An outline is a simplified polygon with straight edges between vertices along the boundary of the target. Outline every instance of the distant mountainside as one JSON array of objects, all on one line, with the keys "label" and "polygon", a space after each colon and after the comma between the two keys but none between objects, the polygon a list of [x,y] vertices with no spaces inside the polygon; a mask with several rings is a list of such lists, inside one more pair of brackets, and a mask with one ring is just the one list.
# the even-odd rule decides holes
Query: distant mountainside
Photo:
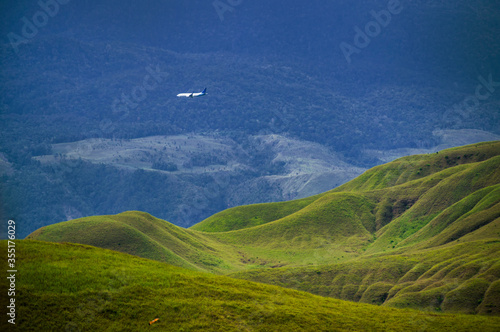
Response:
[{"label": "distant mountainside", "polygon": [[293,288],[331,297],[388,306],[417,308],[422,310],[500,315],[498,260],[500,250],[500,142],[486,142],[424,155],[406,157],[371,169],[355,179],[331,191],[294,201],[237,207],[219,213],[188,229],[183,229],[141,212],[128,212],[113,216],[84,218],[44,227],[31,234],[28,238],[46,241],[82,243],[125,252],[197,270],[201,270]]},{"label": "distant mountainside", "polygon": [[[149,330],[174,331],[350,331],[382,330],[403,331],[464,331],[479,330],[489,332],[497,331],[500,326],[500,317],[490,317],[427,313],[405,309],[386,308],[322,297],[289,289],[188,270],[167,264],[94,247],[68,243],[60,244],[26,240],[18,240],[16,244],[18,262],[16,266],[23,276],[16,281],[16,328],[25,331],[99,331],[106,330],[129,331]],[[0,323],[2,331],[11,331],[11,327],[4,318]],[[1,246],[7,246],[6,241],[0,241]]]},{"label": "distant mountainside", "polygon": [[[318,173],[308,187],[301,188],[300,183],[273,174],[253,182],[246,176],[235,178],[231,190],[221,190],[217,199],[204,200],[209,208],[197,209],[197,199],[188,199],[205,181],[166,178],[152,172],[131,175],[106,166],[65,160],[54,169],[39,162],[39,157],[57,154],[57,144],[77,145],[94,139],[123,141],[159,136],[218,134],[241,143],[255,136],[279,135],[300,142],[311,142],[334,152],[350,165],[365,169],[391,160],[402,151],[425,151],[442,144],[438,131],[481,130],[480,140],[454,140],[453,146],[498,139],[500,61],[499,54],[499,3],[487,0],[469,1],[395,1],[403,10],[387,19],[381,18],[388,9],[389,1],[290,1],[286,3],[263,1],[221,1],[230,4],[222,15],[212,1],[110,1],[83,0],[68,2],[46,15],[46,2],[5,2],[0,4],[0,28],[2,35],[0,46],[0,173],[5,214],[23,222],[22,236],[44,225],[71,218],[133,210],[147,211],[181,226],[190,225],[228,207],[229,195],[239,204],[290,199],[318,193],[311,188],[320,186],[322,191],[334,188],[327,178]],[[208,87],[208,96],[202,100],[178,100],[176,93],[195,90]],[[342,51],[342,42],[357,48],[349,64]],[[169,193],[179,187],[188,189],[181,197],[170,197]],[[168,197],[170,204],[164,207],[155,197]],[[303,195],[286,194],[300,189]],[[374,32],[366,34],[366,27],[376,28]],[[32,22],[46,17],[48,22]],[[148,183],[148,193],[140,186]],[[78,150],[72,156],[78,160]]]},{"label": "distant mountainside", "polygon": [[[350,180],[366,170],[346,162],[344,157],[322,145],[278,135],[266,135],[248,136],[243,142],[215,133],[171,136],[153,136],[127,140],[96,138],[75,142],[52,144],[51,150],[32,158],[39,165],[25,168],[23,172],[16,172],[0,159],[0,175],[5,175],[5,185],[12,188],[6,192],[4,203],[13,211],[19,211],[18,220],[34,220],[30,223],[24,221],[17,235],[23,237],[43,226],[66,220],[108,213],[117,213],[128,209],[145,211],[183,227],[188,227],[226,208],[241,205],[301,198],[326,191]],[[36,193],[40,190],[44,192],[43,199]]]}]

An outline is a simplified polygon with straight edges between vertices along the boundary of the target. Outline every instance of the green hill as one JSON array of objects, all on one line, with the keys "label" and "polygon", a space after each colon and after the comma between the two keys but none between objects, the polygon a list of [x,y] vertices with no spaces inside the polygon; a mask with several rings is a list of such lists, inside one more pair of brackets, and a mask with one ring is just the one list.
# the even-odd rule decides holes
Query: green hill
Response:
[{"label": "green hill", "polygon": [[82,243],[120,251],[192,269],[230,275],[234,277],[284,286],[341,299],[398,307],[406,307],[438,311],[500,315],[500,267],[497,263],[500,247],[500,142],[486,142],[426,155],[409,156],[374,168],[348,183],[329,192],[295,201],[238,207],[221,212],[186,230],[141,212],[129,212],[111,216],[85,218],[44,227],[28,237],[36,240]]},{"label": "green hill", "polygon": [[[25,331],[140,331],[150,329],[161,331],[363,331],[371,330],[388,331],[468,331],[472,330],[497,331],[500,327],[500,318],[468,315],[432,314],[406,309],[387,308],[317,296],[303,292],[205,273],[196,272],[167,264],[94,247],[75,244],[60,244],[26,240],[16,241],[18,276],[16,302],[16,328]],[[7,331],[11,327],[2,319],[2,330]],[[2,247],[6,247],[6,241],[1,241]],[[153,325],[148,322],[158,318]]]},{"label": "green hill", "polygon": [[401,308],[412,308],[429,311],[457,312],[471,314],[500,315],[499,291],[500,265],[498,258],[500,254],[500,241],[479,241],[408,253],[381,255],[357,258],[343,263],[306,267],[279,268],[270,270],[257,270],[234,273],[233,277],[259,281],[340,299]]},{"label": "green hill", "polygon": [[224,271],[230,268],[221,257],[225,257],[232,250],[223,244],[215,242],[201,233],[182,228],[143,212],[129,211],[117,215],[101,216],[83,218],[44,227],[34,232],[28,237],[44,241],[79,243],[118,251],[169,263],[178,266],[197,270]]}]

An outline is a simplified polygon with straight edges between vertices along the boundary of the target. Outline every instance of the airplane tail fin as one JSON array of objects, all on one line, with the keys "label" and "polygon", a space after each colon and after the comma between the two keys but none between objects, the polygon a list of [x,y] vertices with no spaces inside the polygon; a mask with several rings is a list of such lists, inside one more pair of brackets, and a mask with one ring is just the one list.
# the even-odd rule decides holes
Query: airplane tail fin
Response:
[{"label": "airplane tail fin", "polygon": [[207,88],[203,88],[205,89],[201,92],[204,94],[206,94],[206,92]]}]

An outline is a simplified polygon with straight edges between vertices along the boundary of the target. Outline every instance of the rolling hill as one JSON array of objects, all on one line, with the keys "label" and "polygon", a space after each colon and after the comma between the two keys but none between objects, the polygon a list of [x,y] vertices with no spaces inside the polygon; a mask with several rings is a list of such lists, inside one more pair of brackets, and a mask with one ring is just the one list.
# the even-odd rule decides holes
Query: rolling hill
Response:
[{"label": "rolling hill", "polygon": [[445,150],[436,153],[406,157],[371,169],[355,179],[329,192],[294,201],[237,207],[219,213],[188,229],[181,228],[142,212],[128,212],[113,216],[84,218],[44,227],[33,233],[27,238],[46,241],[82,243],[120,251],[192,269],[230,275],[234,277],[278,285],[336,298],[402,308],[417,308],[422,310],[499,315],[500,267],[498,260],[500,253],[500,142],[496,141]]},{"label": "rolling hill", "polygon": [[[322,297],[289,289],[188,270],[163,263],[100,248],[75,244],[60,244],[26,240],[17,240],[19,279],[17,283],[16,307],[17,311],[16,328],[26,331],[134,331],[150,329],[165,331],[348,331],[356,330],[429,331],[469,331],[473,329],[484,331],[496,331],[500,326],[500,318],[468,315],[435,314],[406,309],[386,308]],[[1,324],[3,331],[15,330],[3,319]],[[6,241],[1,241],[2,247],[6,246]]]}]

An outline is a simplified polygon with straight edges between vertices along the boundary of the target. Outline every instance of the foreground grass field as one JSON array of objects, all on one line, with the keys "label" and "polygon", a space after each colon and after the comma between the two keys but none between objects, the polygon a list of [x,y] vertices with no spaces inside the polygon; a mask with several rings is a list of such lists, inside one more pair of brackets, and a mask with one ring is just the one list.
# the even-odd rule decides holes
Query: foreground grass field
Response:
[{"label": "foreground grass field", "polygon": [[[147,329],[162,331],[471,331],[498,331],[500,327],[500,318],[468,315],[433,314],[406,309],[387,308],[326,298],[303,292],[180,268],[163,263],[117,252],[83,245],[50,243],[27,240],[16,241],[18,275],[16,303],[18,308],[16,326],[20,331],[143,331]],[[6,241],[0,241],[2,248],[6,247]],[[150,326],[149,322],[157,318],[157,322]]]},{"label": "foreground grass field", "polygon": [[486,142],[426,155],[409,156],[374,168],[348,183],[329,192],[295,201],[238,207],[221,212],[188,229],[181,228],[142,212],[127,212],[112,216],[101,216],[79,219],[44,227],[31,234],[28,238],[45,241],[80,243],[124,252],[186,268],[292,288],[335,298],[401,308],[417,308],[425,311],[500,315],[500,180],[500,142]]}]

